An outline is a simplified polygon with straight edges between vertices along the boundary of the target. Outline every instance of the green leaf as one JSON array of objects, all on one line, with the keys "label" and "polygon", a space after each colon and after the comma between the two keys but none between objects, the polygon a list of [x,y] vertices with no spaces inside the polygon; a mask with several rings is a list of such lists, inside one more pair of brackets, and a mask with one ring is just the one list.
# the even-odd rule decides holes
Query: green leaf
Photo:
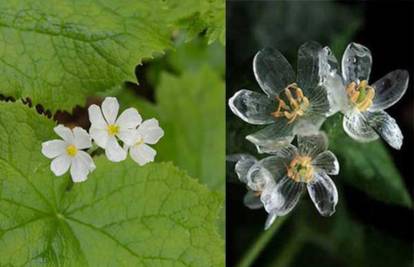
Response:
[{"label": "green leaf", "polygon": [[41,155],[41,142],[55,138],[53,131],[54,123],[38,114],[32,109],[17,103],[0,103],[0,266],[43,265],[54,266],[224,266],[223,241],[219,238],[215,224],[222,199],[168,163],[155,163],[140,167],[130,160],[119,163],[112,163],[101,157],[96,160],[97,168],[85,183],[71,185],[69,175],[55,177],[49,169],[50,161]]},{"label": "green leaf", "polygon": [[411,207],[411,200],[404,184],[403,180],[394,164],[393,160],[388,153],[386,148],[380,140],[368,143],[361,143],[354,140],[347,136],[342,128],[342,116],[337,115],[328,119],[324,126],[328,134],[330,142],[330,149],[338,156],[341,168],[340,175],[340,179],[364,192],[375,199],[385,202],[404,206]]},{"label": "green leaf", "polygon": [[[176,0],[133,0],[111,1],[85,0],[67,1],[50,0],[44,1],[20,0],[0,1],[0,59],[1,85],[0,94],[17,98],[30,98],[34,104],[41,104],[52,111],[59,109],[68,110],[77,104],[83,105],[87,96],[110,91],[124,81],[134,79],[134,68],[145,58],[152,58],[155,53],[161,53],[171,46],[171,34],[179,27],[189,26],[178,22],[195,14],[214,13],[213,6],[207,5],[201,1],[191,4]],[[204,23],[208,30],[216,33],[215,23]],[[210,34],[212,39],[217,34]]]}]

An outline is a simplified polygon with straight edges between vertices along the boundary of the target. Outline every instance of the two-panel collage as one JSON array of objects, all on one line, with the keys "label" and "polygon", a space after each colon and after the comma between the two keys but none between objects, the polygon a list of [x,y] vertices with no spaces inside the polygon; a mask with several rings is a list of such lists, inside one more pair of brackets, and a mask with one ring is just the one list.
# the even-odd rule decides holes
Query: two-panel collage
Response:
[{"label": "two-panel collage", "polygon": [[0,267],[36,266],[105,267],[414,267],[414,42],[414,1],[407,1],[203,0],[0,0]]}]

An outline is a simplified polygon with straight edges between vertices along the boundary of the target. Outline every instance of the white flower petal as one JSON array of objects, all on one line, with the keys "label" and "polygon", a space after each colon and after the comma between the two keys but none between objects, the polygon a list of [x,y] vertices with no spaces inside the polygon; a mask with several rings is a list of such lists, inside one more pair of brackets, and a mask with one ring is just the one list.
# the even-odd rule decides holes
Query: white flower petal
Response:
[{"label": "white flower petal", "polygon": [[339,164],[337,159],[335,155],[330,151],[325,151],[321,153],[311,162],[313,166],[322,170],[328,174],[333,175],[337,175],[339,172]]},{"label": "white flower petal", "polygon": [[354,82],[358,83],[363,80],[369,80],[370,72],[371,72],[372,58],[370,50],[364,46],[356,43],[350,43],[347,47],[343,55],[342,62],[342,76],[346,84],[350,84],[349,83],[354,81]]},{"label": "white flower petal", "polygon": [[265,228],[264,228],[265,230],[269,229],[272,224],[273,224],[277,217],[278,217],[276,212],[270,212],[266,220],[265,224]]},{"label": "white flower petal", "polygon": [[141,139],[141,136],[139,134],[136,129],[121,129],[117,135],[117,137],[121,140],[128,146],[130,146],[134,144]]},{"label": "white flower petal", "polygon": [[288,85],[295,81],[295,75],[293,70],[291,66],[284,56],[277,50],[272,48],[265,48],[260,51],[255,55],[253,63],[253,68],[256,79],[263,91],[270,97],[274,97],[278,95]]},{"label": "white flower petal", "polygon": [[312,200],[320,214],[324,216],[330,216],[335,212],[335,208],[338,201],[338,193],[335,185],[331,179],[325,172],[314,173],[314,177],[307,185],[308,192]]},{"label": "white flower petal", "polygon": [[159,125],[158,120],[157,120],[153,118],[152,119],[146,120],[138,127],[138,132],[144,140],[145,143],[150,144],[154,144],[158,142],[160,138],[164,135],[164,133],[163,129],[159,127]]},{"label": "white flower petal", "polygon": [[322,132],[320,132],[320,133],[312,135],[298,135],[297,138],[299,153],[299,154],[304,155],[310,156],[311,158],[315,158],[316,156],[326,150],[327,150],[328,146],[328,139],[326,135]]},{"label": "white flower petal", "polygon": [[94,104],[88,108],[89,121],[90,119],[91,125],[91,129],[92,127],[95,128],[106,129],[107,127],[107,123],[104,118],[100,107]]},{"label": "white flower petal", "polygon": [[91,127],[89,131],[92,138],[98,146],[105,149],[106,148],[109,137],[109,135],[107,129],[104,129]]},{"label": "white flower petal", "polygon": [[111,161],[115,162],[119,162],[125,160],[126,158],[127,153],[126,152],[119,144],[115,137],[114,138],[113,136],[108,138],[108,141],[106,145],[105,152],[106,157]]},{"label": "white flower petal", "polygon": [[257,161],[253,156],[246,154],[241,154],[239,160],[236,162],[235,167],[235,171],[240,181],[244,183],[247,183],[247,177],[246,177],[249,170]]},{"label": "white flower petal", "polygon": [[119,104],[116,98],[114,97],[106,97],[103,102],[102,105],[102,111],[105,118],[108,124],[114,124],[116,120],[118,114],[119,108]]},{"label": "white flower petal", "polygon": [[271,173],[258,162],[252,166],[248,171],[247,176],[246,174],[247,185],[251,190],[256,191],[263,191],[265,187],[274,183],[274,179]]},{"label": "white flower petal", "polygon": [[398,125],[395,120],[384,111],[378,111],[376,112],[365,112],[364,115],[366,119],[369,124],[388,144],[395,149],[400,149],[402,145],[403,141],[403,136],[401,131]]},{"label": "white flower petal", "polygon": [[246,139],[255,144],[259,153],[271,153],[278,150],[283,147],[291,143],[294,137],[293,128],[294,124],[288,124],[286,119],[282,118],[275,121],[275,123],[267,126],[261,130],[247,136],[246,135]]},{"label": "white flower petal", "polygon": [[50,167],[52,171],[56,176],[60,176],[67,172],[71,164],[71,158],[66,154],[62,154],[54,159],[51,163]]},{"label": "white flower petal", "polygon": [[378,137],[377,133],[369,126],[363,114],[359,112],[355,111],[350,111],[345,114],[343,121],[343,128],[348,135],[352,138],[358,141],[363,142],[367,142],[372,141],[377,139]]},{"label": "white flower petal", "polygon": [[51,159],[56,157],[65,153],[66,148],[68,144],[65,141],[61,140],[49,140],[51,141],[43,142],[42,145],[42,154],[48,158],[50,158]]},{"label": "white flower petal", "polygon": [[138,146],[132,146],[129,151],[131,158],[141,166],[153,161],[154,161],[155,155],[156,155],[156,151],[152,148],[146,144],[142,144]]},{"label": "white flower petal", "polygon": [[92,159],[86,152],[80,151],[83,152],[82,154],[78,152],[78,154],[73,158],[72,163],[70,170],[71,175],[73,182],[82,182],[86,180],[88,175],[95,167],[95,166],[92,160]]},{"label": "white flower petal", "polygon": [[76,157],[79,157],[81,161],[85,163],[85,164],[88,168],[89,172],[91,172],[96,169],[96,166],[92,158],[87,152],[83,151],[78,151],[78,155],[77,153]]},{"label": "white flower petal", "polygon": [[368,108],[371,111],[383,110],[393,105],[400,100],[405,93],[407,89],[409,80],[409,75],[408,71],[404,70],[396,70],[389,73],[385,76],[373,84],[372,85],[375,91],[375,94],[372,106]]},{"label": "white flower petal", "polygon": [[70,144],[74,143],[73,142],[74,137],[72,132],[71,129],[62,125],[59,125],[54,128],[55,133],[60,136],[63,140]]},{"label": "white flower petal", "polygon": [[257,193],[251,190],[248,190],[248,191],[244,197],[243,200],[244,205],[249,208],[252,209],[259,209],[263,207],[263,204],[260,199],[260,195],[257,195]]},{"label": "white flower petal", "polygon": [[243,89],[234,94],[229,100],[229,106],[232,112],[239,117],[245,121],[251,124],[261,125],[265,124],[269,124],[274,122],[275,118],[270,114],[276,110],[277,106],[276,102],[270,98],[263,94],[256,92]]},{"label": "white flower petal", "polygon": [[91,147],[92,145],[91,138],[87,131],[79,127],[75,127],[73,130],[74,138],[74,142],[75,146],[79,149],[86,149]]},{"label": "white flower petal", "polygon": [[302,90],[306,91],[317,86],[320,80],[319,71],[319,55],[322,49],[322,46],[316,42],[312,41],[307,42],[300,46],[298,53],[298,59],[297,66],[298,64],[297,77],[297,82],[299,86]]},{"label": "white flower petal", "polygon": [[116,124],[122,129],[128,129],[135,128],[142,122],[142,118],[138,111],[134,108],[129,108],[125,110],[124,110],[121,114],[116,121]]}]

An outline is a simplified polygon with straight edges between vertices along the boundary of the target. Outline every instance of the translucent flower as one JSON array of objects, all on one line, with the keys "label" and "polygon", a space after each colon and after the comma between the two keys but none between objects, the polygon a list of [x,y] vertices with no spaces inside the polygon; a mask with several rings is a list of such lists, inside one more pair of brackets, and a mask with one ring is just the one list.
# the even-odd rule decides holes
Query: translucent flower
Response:
[{"label": "translucent flower", "polygon": [[264,168],[273,175],[274,183],[269,184],[261,194],[261,200],[270,217],[274,218],[285,215],[291,211],[296,205],[306,187],[309,194],[314,204],[321,215],[325,216],[329,216],[333,214],[338,200],[338,195],[336,187],[329,175],[337,175],[339,172],[339,164],[334,154],[327,150],[327,139],[325,135],[321,133],[320,134],[304,136],[300,135],[297,136],[298,148],[292,145],[287,146],[278,151],[273,155],[261,160],[258,168]]},{"label": "translucent flower", "polygon": [[153,118],[145,121],[141,124],[135,132],[135,136],[132,145],[125,145],[125,150],[128,151],[132,159],[137,162],[141,166],[146,164],[146,163],[154,161],[156,151],[147,144],[154,144],[158,142],[160,138],[164,135],[164,131],[160,128],[157,120]]},{"label": "translucent flower", "polygon": [[389,73],[374,83],[369,85],[369,76],[371,71],[372,59],[371,53],[368,48],[356,43],[350,43],[347,47],[342,58],[342,73],[340,74],[337,60],[333,55],[329,48],[324,48],[321,53],[320,68],[319,68],[323,83],[328,89],[330,100],[335,107],[344,114],[343,127],[346,133],[355,140],[366,142],[374,140],[380,136],[391,146],[396,149],[400,149],[402,145],[403,137],[400,129],[395,120],[384,111],[386,109],[395,104],[405,93],[408,85],[409,75],[407,71],[403,70],[396,70]]},{"label": "translucent flower", "polygon": [[96,167],[90,155],[82,150],[92,147],[91,139],[88,133],[84,129],[77,127],[73,128],[72,130],[62,125],[57,125],[54,130],[63,140],[56,139],[42,143],[42,154],[52,160],[50,167],[52,171],[56,176],[60,176],[67,172],[70,167],[70,172],[73,182],[81,182],[87,180],[87,175],[93,171]]},{"label": "translucent flower", "polygon": [[308,42],[299,47],[297,76],[288,62],[278,50],[267,48],[257,52],[253,62],[253,68],[256,79],[265,94],[243,89],[237,92],[229,100],[229,105],[234,114],[250,124],[263,125],[268,125],[261,130],[246,137],[249,141],[255,144],[259,152],[263,153],[274,151],[290,143],[297,133],[314,133],[318,131],[327,114],[330,110],[327,93],[324,87],[320,85],[319,66],[320,66],[319,57],[322,48],[317,42]]},{"label": "translucent flower", "polygon": [[127,152],[119,145],[118,138],[127,145],[133,145],[136,140],[136,129],[143,119],[135,108],[129,108],[122,112],[120,116],[117,119],[119,108],[119,104],[116,98],[112,97],[106,97],[102,104],[102,109],[96,105],[91,105],[88,110],[89,114],[89,118],[91,122],[91,126],[89,131],[92,138],[98,146],[104,148],[106,156],[110,161],[117,162],[124,160],[126,158]]}]

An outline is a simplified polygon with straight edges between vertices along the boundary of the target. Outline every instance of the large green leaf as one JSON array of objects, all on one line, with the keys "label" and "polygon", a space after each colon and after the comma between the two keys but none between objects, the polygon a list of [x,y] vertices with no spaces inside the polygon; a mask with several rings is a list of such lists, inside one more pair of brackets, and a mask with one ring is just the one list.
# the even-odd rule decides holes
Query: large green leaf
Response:
[{"label": "large green leaf", "polygon": [[411,207],[411,200],[408,193],[401,176],[396,168],[392,159],[384,145],[380,140],[368,143],[361,143],[353,140],[345,134],[342,128],[342,116],[337,115],[328,119],[324,126],[329,136],[330,145],[330,149],[338,156],[341,169],[339,179],[342,179],[349,184],[363,191],[370,196],[381,201]]},{"label": "large green leaf", "polygon": [[[171,34],[177,27],[186,28],[190,25],[180,22],[196,15],[214,12],[216,5],[210,5],[201,0],[188,3],[178,0],[123,0],[119,1],[105,0],[47,0],[43,1],[23,0],[11,0],[9,1],[0,1],[0,41],[0,94],[17,98],[31,98],[33,103],[39,103],[52,110],[61,109],[67,110],[77,104],[84,105],[86,97],[113,89],[123,81],[134,78],[134,67],[145,58],[150,58],[156,53],[160,53],[171,46]],[[212,23],[201,23],[206,27],[197,29],[202,30],[216,24]]]},{"label": "large green leaf", "polygon": [[54,266],[224,266],[223,242],[217,233],[215,224],[222,199],[168,163],[153,163],[141,168],[130,160],[119,163],[111,163],[102,157],[96,160],[97,168],[84,183],[71,185],[69,176],[55,177],[49,169],[50,161],[41,155],[41,142],[55,137],[52,130],[53,122],[37,114],[34,110],[17,103],[0,103],[0,266],[43,265]]}]

